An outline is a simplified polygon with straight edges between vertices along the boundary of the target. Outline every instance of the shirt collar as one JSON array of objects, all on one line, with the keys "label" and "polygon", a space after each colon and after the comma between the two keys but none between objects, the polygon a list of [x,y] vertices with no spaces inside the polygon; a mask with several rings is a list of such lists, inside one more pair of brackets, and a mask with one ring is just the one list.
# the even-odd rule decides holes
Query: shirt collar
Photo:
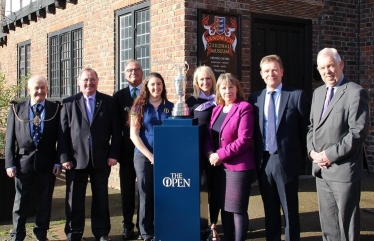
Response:
[{"label": "shirt collar", "polygon": [[93,95],[89,96],[84,95],[85,100],[86,99],[90,97],[94,100],[95,100],[96,96],[96,91]]},{"label": "shirt collar", "polygon": [[282,87],[282,83],[280,83],[278,87],[274,90],[269,90],[271,89],[266,88],[266,93],[269,93],[271,91],[276,91],[274,92],[279,93],[281,91]]},{"label": "shirt collar", "polygon": [[44,99],[41,103],[37,103],[32,99],[30,99],[30,106],[34,106],[36,104],[41,104],[44,108],[45,104],[45,100]]},{"label": "shirt collar", "polygon": [[[331,87],[334,88],[334,89],[339,87],[341,84],[344,78],[344,74],[343,74],[336,85]],[[330,87],[326,85],[326,88]]]},{"label": "shirt collar", "polygon": [[129,84],[130,91],[131,93],[133,88],[134,90],[134,88],[140,90],[142,86],[142,83],[140,84],[136,87],[134,87],[130,85]]}]

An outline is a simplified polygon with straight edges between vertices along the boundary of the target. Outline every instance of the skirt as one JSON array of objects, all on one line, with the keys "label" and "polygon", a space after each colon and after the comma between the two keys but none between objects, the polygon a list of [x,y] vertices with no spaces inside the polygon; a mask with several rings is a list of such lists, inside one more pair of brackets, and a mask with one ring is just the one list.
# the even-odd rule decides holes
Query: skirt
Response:
[{"label": "skirt", "polygon": [[224,210],[228,212],[239,213],[247,212],[249,201],[252,177],[255,170],[239,171],[231,171],[225,168],[223,164],[220,165],[216,167],[212,167],[211,174],[210,198],[209,203],[214,207]]}]

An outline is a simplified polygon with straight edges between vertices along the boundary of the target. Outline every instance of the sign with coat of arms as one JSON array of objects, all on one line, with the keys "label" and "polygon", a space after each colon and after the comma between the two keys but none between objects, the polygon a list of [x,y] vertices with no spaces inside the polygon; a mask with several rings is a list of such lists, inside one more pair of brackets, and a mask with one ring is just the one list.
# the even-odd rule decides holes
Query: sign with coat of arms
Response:
[{"label": "sign with coat of arms", "polygon": [[239,16],[218,13],[206,12],[203,10],[199,10],[198,18],[198,65],[206,65],[212,68],[217,78],[221,73],[231,73],[240,79],[241,75],[240,70],[240,38],[239,34],[240,26],[240,20]]}]

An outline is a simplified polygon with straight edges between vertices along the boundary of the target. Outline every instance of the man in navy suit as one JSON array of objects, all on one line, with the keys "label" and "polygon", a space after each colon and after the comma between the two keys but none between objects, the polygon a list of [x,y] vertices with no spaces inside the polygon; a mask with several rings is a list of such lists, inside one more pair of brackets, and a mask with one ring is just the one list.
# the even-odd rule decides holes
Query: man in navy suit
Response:
[{"label": "man in navy suit", "polygon": [[134,145],[130,138],[130,129],[127,123],[130,110],[134,100],[140,92],[142,84],[143,73],[141,64],[137,60],[131,59],[125,63],[125,75],[128,85],[128,86],[116,92],[113,97],[115,98],[120,115],[121,121],[121,131],[122,135],[121,144],[122,142],[121,151],[121,158],[119,159],[120,167],[120,176],[121,198],[122,202],[123,224],[124,230],[123,235],[123,239],[127,240],[132,238],[134,234],[134,225],[132,221],[135,209],[135,194],[136,176],[133,159],[134,159]]},{"label": "man in navy suit", "polygon": [[6,135],[5,164],[6,171],[8,176],[15,179],[15,185],[16,193],[13,210],[13,229],[11,233],[12,241],[21,241],[25,239],[26,233],[25,225],[27,216],[27,211],[31,192],[35,181],[37,188],[37,199],[38,205],[35,222],[35,226],[33,230],[37,240],[46,241],[49,227],[51,211],[51,205],[56,176],[60,174],[61,170],[61,166],[58,159],[56,146],[57,142],[57,131],[59,124],[59,118],[60,104],[46,100],[48,89],[48,81],[42,76],[37,75],[31,77],[28,81],[27,91],[30,96],[29,100],[13,105],[10,109],[7,121]]},{"label": "man in navy suit", "polygon": [[261,194],[263,201],[265,213],[265,218],[266,240],[271,241],[281,241],[282,227],[280,208],[282,208],[285,221],[285,236],[287,241],[291,241],[300,240],[300,233],[298,195],[298,178],[300,166],[306,154],[306,138],[307,128],[309,121],[309,112],[310,108],[305,93],[301,90],[295,89],[282,84],[283,70],[282,62],[279,56],[275,55],[264,56],[260,63],[261,72],[260,73],[266,84],[266,89],[250,95],[249,101],[253,106],[255,110],[255,157],[257,164],[258,181]]},{"label": "man in navy suit", "polygon": [[120,157],[120,127],[118,111],[114,98],[105,94],[98,92],[97,88],[99,80],[97,72],[90,68],[86,68],[81,71],[78,79],[81,92],[63,100],[63,106],[61,110],[61,128],[59,132],[59,148],[60,160],[63,166],[66,170],[66,219],[65,232],[69,241],[80,241],[84,232],[85,216],[85,200],[86,188],[89,177],[91,185],[92,195],[91,221],[92,227],[92,231],[97,240],[104,241],[108,241],[108,235],[111,227],[110,222],[108,195],[108,180],[112,166],[116,165],[117,161]]}]

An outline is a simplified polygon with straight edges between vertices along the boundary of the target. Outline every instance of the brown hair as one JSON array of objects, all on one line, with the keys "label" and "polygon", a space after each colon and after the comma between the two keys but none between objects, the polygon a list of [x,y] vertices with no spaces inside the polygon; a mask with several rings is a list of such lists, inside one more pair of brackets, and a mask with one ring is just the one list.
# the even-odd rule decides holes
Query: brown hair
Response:
[{"label": "brown hair", "polygon": [[263,57],[261,61],[260,62],[260,68],[262,68],[262,65],[265,63],[274,62],[278,62],[279,65],[282,70],[283,68],[283,66],[281,58],[277,55],[270,55]]},{"label": "brown hair", "polygon": [[127,121],[127,124],[130,125],[132,117],[135,122],[135,127],[139,129],[140,129],[141,125],[142,125],[144,112],[144,107],[148,102],[150,96],[150,92],[147,85],[150,79],[155,77],[160,79],[162,83],[163,87],[162,94],[161,92],[161,97],[163,102],[167,101],[167,94],[165,82],[163,78],[159,73],[155,72],[150,72],[146,77],[143,82],[141,90],[138,96],[135,100],[132,106],[131,111],[131,112]]},{"label": "brown hair", "polygon": [[216,88],[216,99],[217,105],[225,105],[225,102],[221,95],[219,91],[219,89],[221,85],[225,85],[229,86],[231,85],[236,86],[237,90],[237,92],[236,99],[243,100],[244,100],[245,97],[244,92],[239,81],[233,74],[229,73],[222,73],[218,78]]}]

